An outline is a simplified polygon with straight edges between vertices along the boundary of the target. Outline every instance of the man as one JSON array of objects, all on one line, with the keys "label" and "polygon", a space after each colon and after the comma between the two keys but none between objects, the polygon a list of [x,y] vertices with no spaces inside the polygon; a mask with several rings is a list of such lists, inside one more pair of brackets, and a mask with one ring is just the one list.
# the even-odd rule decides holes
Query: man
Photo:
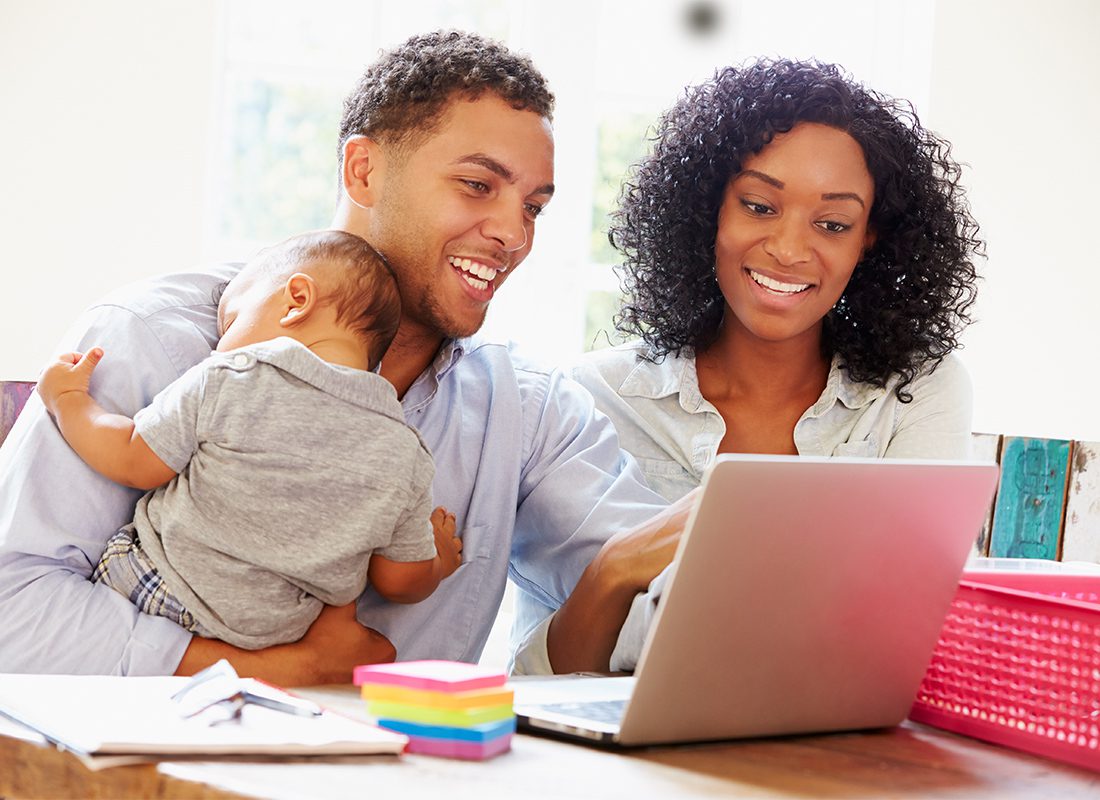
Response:
[{"label": "man", "polygon": [[[595,412],[589,395],[559,375],[525,363],[508,348],[473,338],[495,293],[531,250],[537,216],[553,196],[552,96],[532,63],[481,37],[450,32],[414,37],[373,64],[346,101],[340,136],[342,194],[332,227],[361,235],[387,256],[397,276],[404,318],[380,371],[396,388],[409,423],[418,428],[436,458],[434,501],[457,515],[465,562],[427,601],[411,606],[390,606],[369,590],[354,608],[327,608],[300,642],[250,652],[191,635],[167,620],[138,613],[126,599],[87,580],[108,536],[131,518],[138,494],[91,473],[65,444],[37,400],[33,398],[0,454],[0,671],[189,674],[225,656],[242,672],[286,684],[346,681],[354,664],[397,657],[477,660],[489,633],[508,576],[519,586],[522,670],[605,668],[632,599],[670,560],[684,512],[675,507],[646,522],[665,503],[645,486],[634,463],[621,455],[611,424]],[[212,292],[237,269],[225,266],[213,272],[171,276],[122,290],[85,314],[62,347],[82,352],[99,343],[113,354],[98,367],[91,389],[106,410],[131,415],[185,370],[209,354],[217,336]]]}]

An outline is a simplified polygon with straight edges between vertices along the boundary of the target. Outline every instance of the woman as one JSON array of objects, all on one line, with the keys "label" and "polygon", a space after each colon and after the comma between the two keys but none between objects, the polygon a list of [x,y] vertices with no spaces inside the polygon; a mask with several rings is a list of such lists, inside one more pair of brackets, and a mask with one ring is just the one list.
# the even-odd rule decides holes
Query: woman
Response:
[{"label": "woman", "polygon": [[659,121],[653,153],[639,164],[626,185],[609,236],[624,258],[621,270],[626,300],[615,326],[641,340],[586,356],[573,372],[617,425],[624,448],[636,456],[655,489],[673,501],[695,486],[718,452],[740,452],[863,457],[964,458],[968,451],[971,409],[970,379],[952,354],[975,297],[975,258],[982,250],[947,143],[921,127],[910,106],[865,89],[832,65],[779,60],[721,69],[711,81],[692,88]]},{"label": "woman", "polygon": [[[621,443],[640,463],[653,487],[672,502],[694,488],[718,452],[738,452],[867,457],[964,458],[968,451],[972,402],[968,376],[952,354],[975,297],[974,259],[982,248],[946,143],[921,127],[910,106],[866,90],[835,67],[812,62],[760,61],[744,67],[723,69],[710,81],[693,88],[659,121],[653,153],[641,162],[625,186],[609,237],[624,257],[621,276],[627,297],[616,328],[641,340],[587,356],[573,371],[619,430]],[[635,598],[609,661],[612,671],[634,668],[662,589],[666,570]]]}]

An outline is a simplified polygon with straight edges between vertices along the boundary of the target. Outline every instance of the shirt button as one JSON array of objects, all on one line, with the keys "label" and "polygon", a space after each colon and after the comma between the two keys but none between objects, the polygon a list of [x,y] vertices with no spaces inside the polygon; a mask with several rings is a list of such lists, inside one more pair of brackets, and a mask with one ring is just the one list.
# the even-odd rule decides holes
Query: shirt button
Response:
[{"label": "shirt button", "polygon": [[249,359],[245,354],[238,354],[234,356],[233,362],[235,366],[244,368],[243,367],[247,366]]}]

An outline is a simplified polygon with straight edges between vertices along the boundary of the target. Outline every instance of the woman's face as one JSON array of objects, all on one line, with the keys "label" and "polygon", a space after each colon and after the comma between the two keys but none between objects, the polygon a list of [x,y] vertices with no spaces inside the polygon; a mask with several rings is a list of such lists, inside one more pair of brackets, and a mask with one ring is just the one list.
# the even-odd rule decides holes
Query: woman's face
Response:
[{"label": "woman's face", "polygon": [[868,223],[874,185],[860,145],[847,133],[822,124],[800,123],[787,133],[778,134],[762,151],[742,161],[742,169],[727,185],[719,213],[716,246],[716,275],[727,305],[724,327],[736,326],[757,339],[776,342],[804,337],[811,346],[819,344],[823,318],[840,298],[862,254],[875,240]]}]

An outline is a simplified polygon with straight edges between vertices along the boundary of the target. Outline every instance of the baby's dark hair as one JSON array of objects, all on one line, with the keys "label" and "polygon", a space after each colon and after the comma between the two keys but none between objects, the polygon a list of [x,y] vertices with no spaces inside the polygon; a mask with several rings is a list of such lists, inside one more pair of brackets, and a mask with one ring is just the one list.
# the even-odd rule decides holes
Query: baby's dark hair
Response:
[{"label": "baby's dark hair", "polygon": [[435,130],[441,119],[441,111],[456,95],[473,100],[488,92],[494,93],[517,110],[530,110],[548,119],[552,118],[554,99],[543,76],[528,58],[514,53],[502,44],[473,33],[441,30],[412,37],[400,45],[383,53],[365,72],[344,102],[338,145],[338,159],[342,164],[344,144],[350,136],[362,134],[381,142],[406,145]]},{"label": "baby's dark hair", "polygon": [[657,355],[704,349],[716,339],[726,306],[714,272],[718,214],[726,186],[747,157],[761,151],[776,135],[804,122],[821,123],[849,133],[861,147],[875,185],[869,223],[876,241],[862,258],[837,306],[825,317],[823,356],[839,355],[851,379],[883,386],[893,374],[901,377],[895,393],[905,403],[912,397],[904,390],[920,370],[937,364],[958,345],[958,334],[969,321],[977,277],[973,260],[985,251],[959,181],[961,168],[951,157],[949,143],[922,127],[910,104],[869,91],[833,64],[768,59],[720,70],[708,81],[691,88],[658,122],[653,153],[639,163],[626,183],[608,237],[624,257],[620,273],[627,298],[615,325],[621,333],[642,337]]},{"label": "baby's dark hair", "polygon": [[297,235],[262,251],[258,257],[265,268],[278,272],[292,271],[295,267],[311,263],[325,262],[338,268],[342,274],[320,299],[335,306],[339,322],[347,325],[358,337],[367,351],[370,371],[375,369],[395,336],[401,319],[401,302],[395,276],[385,257],[359,236],[339,230],[324,230]]}]

